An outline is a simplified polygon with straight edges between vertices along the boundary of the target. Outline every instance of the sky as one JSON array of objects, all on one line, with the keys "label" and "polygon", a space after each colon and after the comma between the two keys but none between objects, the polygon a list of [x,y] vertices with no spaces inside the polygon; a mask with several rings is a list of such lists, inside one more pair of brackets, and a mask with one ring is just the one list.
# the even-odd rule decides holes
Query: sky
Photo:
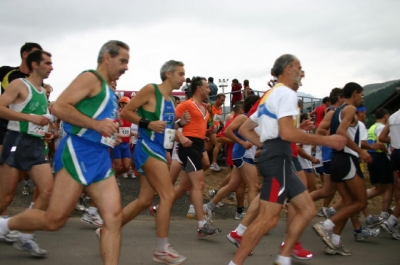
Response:
[{"label": "sky", "polygon": [[270,71],[276,58],[285,53],[293,54],[299,59],[305,72],[303,84],[299,91],[321,98],[328,95],[333,87],[342,87],[350,81],[365,85],[399,79],[400,37],[399,31],[400,19],[400,1],[388,0],[284,1],[249,0],[245,1],[231,0],[115,0],[111,1],[99,0],[94,1],[76,0],[3,0],[0,9],[0,27],[2,39],[0,43],[0,65],[18,66],[20,62],[19,49],[26,42],[36,42],[52,54],[54,70],[45,82],[51,84],[54,89],[50,99],[54,101],[76,76],[85,69],[96,69],[98,51],[104,43],[113,39],[124,41],[130,46],[129,70],[118,81],[118,90],[138,90],[150,83],[161,83],[159,71],[163,63],[171,59],[182,61],[185,65],[186,77],[198,76],[213,77],[218,86],[218,79],[237,79],[241,82],[247,78],[254,90],[265,91],[271,78]]}]

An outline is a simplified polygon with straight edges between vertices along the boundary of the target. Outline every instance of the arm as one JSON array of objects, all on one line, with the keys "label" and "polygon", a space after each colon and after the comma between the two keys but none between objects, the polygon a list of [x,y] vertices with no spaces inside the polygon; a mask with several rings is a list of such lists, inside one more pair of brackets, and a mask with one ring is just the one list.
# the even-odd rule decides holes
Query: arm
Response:
[{"label": "arm", "polygon": [[225,132],[224,132],[226,136],[235,142],[243,146],[243,148],[248,149],[252,147],[252,145],[250,142],[246,141],[243,140],[236,136],[236,135],[234,132],[234,131],[239,129],[240,125],[244,123],[247,119],[248,118],[244,115],[242,114],[238,116],[232,121],[232,122],[225,130]]},{"label": "arm", "polygon": [[99,121],[85,115],[84,115],[75,108],[76,104],[85,98],[92,97],[96,95],[101,89],[101,81],[97,76],[89,72],[85,72],[77,77],[64,91],[58,98],[54,104],[52,110],[55,116],[64,121],[78,126],[95,130],[104,135],[110,136],[117,132],[118,125],[109,119]]},{"label": "arm", "polygon": [[239,129],[239,133],[250,142],[260,148],[262,148],[263,144],[260,140],[259,135],[253,130],[259,125],[251,119],[247,119],[240,127]]},{"label": "arm", "polygon": [[324,118],[319,125],[317,129],[316,134],[321,135],[329,135],[329,130],[332,117],[334,113],[334,111],[329,111],[325,116]]},{"label": "arm", "polygon": [[279,131],[279,135],[281,139],[290,142],[294,142],[306,144],[317,145],[322,145],[330,147],[339,150],[343,149],[346,142],[346,139],[339,135],[333,135],[327,136],[315,135],[309,134],[293,126],[293,120],[292,116],[287,116],[279,119],[278,121]]},{"label": "arm", "polygon": [[390,135],[389,137],[390,127],[389,122],[387,122],[384,128],[378,138],[379,141],[385,143],[390,143]]},{"label": "arm", "polygon": [[316,159],[307,153],[302,147],[302,145],[298,145],[298,154],[302,157],[310,161],[315,164],[318,164],[320,161],[317,159]]},{"label": "arm", "polygon": [[25,85],[22,81],[17,79],[10,83],[10,84],[5,91],[0,97],[0,117],[9,120],[22,121],[26,121],[31,122],[37,125],[43,126],[49,124],[49,119],[43,116],[39,115],[32,115],[14,111],[8,108],[9,105],[13,103],[20,103],[24,101],[27,96],[27,90]]}]

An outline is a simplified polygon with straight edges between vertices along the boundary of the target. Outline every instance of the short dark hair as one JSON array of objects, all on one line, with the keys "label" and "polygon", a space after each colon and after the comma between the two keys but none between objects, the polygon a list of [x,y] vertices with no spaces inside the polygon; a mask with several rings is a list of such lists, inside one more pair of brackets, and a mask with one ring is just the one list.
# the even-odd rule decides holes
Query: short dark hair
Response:
[{"label": "short dark hair", "polygon": [[208,80],[208,82],[213,82],[214,81],[213,77],[209,77]]},{"label": "short dark hair", "polygon": [[232,111],[236,114],[238,114],[240,110],[244,108],[244,102],[242,101],[239,101],[235,102],[232,108]]},{"label": "short dark hair", "polygon": [[339,97],[342,97],[343,91],[341,88],[333,88],[330,93],[329,100],[330,98],[330,102],[332,105],[336,103],[339,99]]},{"label": "short dark hair", "polygon": [[247,79],[243,81],[243,85],[246,86],[250,85],[249,84],[249,79],[248,81]]},{"label": "short dark hair", "polygon": [[47,56],[51,57],[51,54],[48,52],[41,50],[36,50],[31,52],[30,52],[27,57],[26,61],[29,71],[32,72],[33,70],[32,63],[35,62],[39,65],[40,63],[43,59],[43,54],[47,55]]},{"label": "short dark hair", "polygon": [[233,78],[232,83],[239,83],[238,79],[234,79]]},{"label": "short dark hair", "polygon": [[352,82],[350,82],[346,84],[343,89],[343,97],[347,99],[351,98],[353,93],[356,91],[359,93],[360,93],[364,90],[363,89],[358,83]]},{"label": "short dark hair", "polygon": [[376,119],[381,119],[387,114],[389,114],[388,110],[384,108],[379,108],[375,111],[375,115]]},{"label": "short dark hair", "polygon": [[325,103],[330,101],[329,97],[324,97],[322,101],[323,104],[325,104]]},{"label": "short dark hair", "polygon": [[257,101],[259,98],[259,96],[255,95],[250,95],[246,97],[244,101],[244,111],[245,113],[249,112],[252,107]]},{"label": "short dark hair", "polygon": [[24,52],[30,53],[34,48],[35,48],[39,50],[43,50],[41,46],[37,43],[27,42],[20,48],[20,53],[21,59]]},{"label": "short dark hair", "polygon": [[220,93],[216,95],[216,97],[218,100],[221,96],[222,97],[226,98],[226,95],[222,93]]},{"label": "short dark hair", "polygon": [[202,77],[193,77],[191,81],[190,87],[189,88],[191,92],[192,95],[194,95],[195,91],[196,91],[198,86],[202,86],[203,84],[202,80],[207,81],[206,78]]}]

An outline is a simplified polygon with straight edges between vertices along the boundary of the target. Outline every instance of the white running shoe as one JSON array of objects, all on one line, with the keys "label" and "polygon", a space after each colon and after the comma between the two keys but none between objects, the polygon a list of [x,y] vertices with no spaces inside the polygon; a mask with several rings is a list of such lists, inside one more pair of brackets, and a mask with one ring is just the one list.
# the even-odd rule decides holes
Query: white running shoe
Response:
[{"label": "white running shoe", "polygon": [[14,248],[21,251],[25,251],[29,252],[32,256],[39,257],[44,257],[47,255],[47,251],[43,249],[40,248],[38,244],[34,241],[34,238],[33,238],[26,240],[19,238],[13,245]]},{"label": "white running shoe", "polygon": [[153,256],[153,260],[156,262],[160,263],[173,265],[177,265],[181,264],[185,262],[187,258],[186,257],[179,254],[168,244],[168,245],[165,251],[154,251]]},{"label": "white running shoe", "polygon": [[95,214],[90,214],[87,212],[82,216],[81,221],[100,227],[103,226],[103,221],[101,217],[98,212],[94,213]]}]

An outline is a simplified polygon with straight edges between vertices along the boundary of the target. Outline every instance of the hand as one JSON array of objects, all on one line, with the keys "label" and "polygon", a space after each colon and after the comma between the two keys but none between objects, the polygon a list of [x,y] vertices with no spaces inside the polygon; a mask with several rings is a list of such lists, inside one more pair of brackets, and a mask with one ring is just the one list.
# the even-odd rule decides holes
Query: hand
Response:
[{"label": "hand", "polygon": [[338,151],[343,150],[344,146],[346,145],[346,141],[347,141],[345,137],[341,135],[335,134],[334,135],[326,136],[330,139],[327,142],[327,146],[332,148],[338,150]]},{"label": "hand", "polygon": [[299,126],[300,129],[307,131],[311,130],[314,125],[314,122],[311,120],[304,120]]},{"label": "hand", "polygon": [[105,120],[97,121],[97,125],[95,129],[97,131],[103,135],[109,137],[118,131],[118,122],[114,122],[113,120],[109,119],[103,119]]},{"label": "hand", "polygon": [[158,133],[163,133],[164,129],[165,131],[166,122],[164,121],[160,121],[161,120],[157,121],[151,121],[148,126],[148,130],[149,129]]},{"label": "hand", "polygon": [[117,135],[116,133],[116,138],[115,145],[113,146],[115,146],[119,145],[122,141],[122,135],[118,133]]},{"label": "hand", "polygon": [[207,129],[206,134],[207,135],[215,134],[216,132],[216,127],[213,125],[211,126]]},{"label": "hand", "polygon": [[54,134],[50,132],[45,132],[43,139],[47,142],[49,143],[54,138]]},{"label": "hand", "polygon": [[43,116],[39,115],[28,115],[30,116],[28,121],[36,125],[44,126],[49,124],[50,122],[51,121],[47,118]]},{"label": "hand", "polygon": [[188,138],[184,136],[180,137],[179,140],[180,144],[184,147],[190,147],[192,145],[192,141]]},{"label": "hand", "polygon": [[249,142],[245,141],[246,142],[241,143],[242,147],[246,149],[246,150],[251,148],[252,146],[253,145]]},{"label": "hand", "polygon": [[320,160],[318,159],[314,159],[316,158],[312,159],[311,163],[312,162],[314,164],[320,164]]},{"label": "hand", "polygon": [[365,162],[367,163],[371,163],[372,162],[372,158],[369,153],[365,150],[362,150],[359,154],[360,159]]},{"label": "hand", "polygon": [[182,115],[180,119],[180,122],[179,123],[183,126],[189,123],[190,122],[190,118],[191,118],[190,114],[187,109]]}]

